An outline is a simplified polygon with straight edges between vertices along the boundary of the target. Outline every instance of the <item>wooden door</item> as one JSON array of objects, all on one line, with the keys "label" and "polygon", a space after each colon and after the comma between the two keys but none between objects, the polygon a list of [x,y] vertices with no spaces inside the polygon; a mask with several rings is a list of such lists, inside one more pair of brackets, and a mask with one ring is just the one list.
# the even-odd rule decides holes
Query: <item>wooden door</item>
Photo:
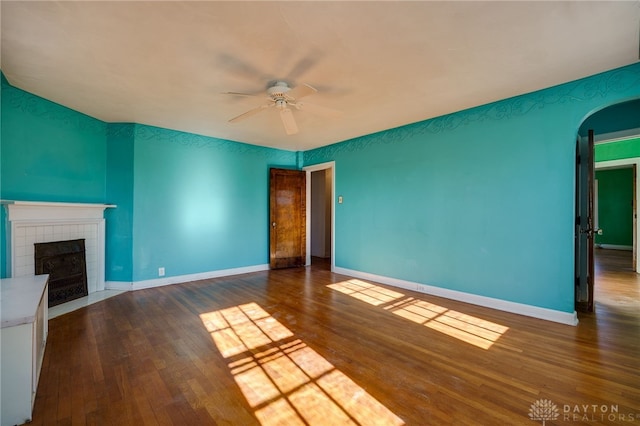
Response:
[{"label": "wooden door", "polygon": [[594,152],[594,130],[589,130],[588,135],[587,154],[588,188],[587,237],[588,272],[587,279],[588,294],[587,301],[587,312],[594,312],[594,302],[595,266],[594,252],[595,240],[594,211],[594,195],[595,175]]},{"label": "wooden door", "polygon": [[304,266],[306,259],[306,172],[302,171],[271,168],[270,173],[270,267],[274,269],[291,267]]},{"label": "wooden door", "polygon": [[588,139],[584,141],[578,138],[576,151],[576,230],[575,234],[576,266],[576,284],[575,301],[576,309],[584,311],[593,312],[594,308],[594,231],[594,183],[595,179],[594,158],[594,133],[590,129]]}]

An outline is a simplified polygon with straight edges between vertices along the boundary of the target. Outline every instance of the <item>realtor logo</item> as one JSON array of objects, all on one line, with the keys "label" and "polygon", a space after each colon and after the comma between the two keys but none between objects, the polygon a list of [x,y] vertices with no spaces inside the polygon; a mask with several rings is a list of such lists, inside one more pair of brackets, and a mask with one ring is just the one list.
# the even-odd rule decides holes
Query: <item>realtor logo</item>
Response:
[{"label": "realtor logo", "polygon": [[560,415],[557,405],[550,400],[545,399],[541,399],[534,402],[531,406],[529,410],[529,416],[531,420],[538,421],[542,421],[542,425],[544,426],[547,420],[556,420]]}]

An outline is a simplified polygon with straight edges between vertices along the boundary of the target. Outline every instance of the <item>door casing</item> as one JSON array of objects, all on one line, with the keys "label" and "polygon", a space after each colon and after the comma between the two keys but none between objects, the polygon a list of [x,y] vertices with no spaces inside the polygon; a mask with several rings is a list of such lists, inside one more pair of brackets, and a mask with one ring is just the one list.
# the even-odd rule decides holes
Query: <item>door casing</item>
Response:
[{"label": "door casing", "polygon": [[[332,173],[331,192],[331,197],[332,201],[331,206],[331,271],[335,271],[335,241],[336,237],[335,232],[335,218],[336,198],[335,194],[336,180],[335,161],[328,162],[305,167],[303,169],[306,173],[306,202],[308,207],[307,211],[311,212],[311,173],[317,171],[331,169]],[[307,214],[306,219],[306,233],[307,237],[306,244],[306,265],[311,265],[311,243],[310,239],[311,231],[311,214]]]}]

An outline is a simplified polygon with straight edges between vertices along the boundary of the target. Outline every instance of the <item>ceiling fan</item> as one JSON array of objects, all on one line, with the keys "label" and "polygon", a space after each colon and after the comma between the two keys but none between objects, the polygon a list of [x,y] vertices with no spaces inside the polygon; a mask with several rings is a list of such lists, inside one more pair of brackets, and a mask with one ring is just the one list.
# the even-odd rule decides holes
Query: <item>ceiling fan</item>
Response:
[{"label": "ceiling fan", "polygon": [[[302,84],[292,88],[285,81],[277,81],[266,90],[267,98],[267,102],[229,120],[230,123],[235,123],[270,108],[274,108],[278,110],[287,135],[292,135],[298,133],[298,127],[290,107],[294,107],[295,109],[328,115],[337,115],[339,111],[329,108],[300,102],[299,99],[317,93],[317,90],[308,84]],[[255,95],[235,92],[227,92],[224,94],[243,96],[259,96]]]}]

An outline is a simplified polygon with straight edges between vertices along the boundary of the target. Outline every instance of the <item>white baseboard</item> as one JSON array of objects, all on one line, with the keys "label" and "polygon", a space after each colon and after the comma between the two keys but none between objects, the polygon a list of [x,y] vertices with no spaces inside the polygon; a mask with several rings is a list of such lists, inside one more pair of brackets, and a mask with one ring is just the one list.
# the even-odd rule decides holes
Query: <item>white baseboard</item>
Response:
[{"label": "white baseboard", "polygon": [[192,274],[168,277],[134,282],[125,282],[107,281],[104,288],[111,290],[125,290],[130,291],[150,288],[201,280],[229,276],[268,270],[270,266],[267,264],[213,271],[201,273]]},{"label": "white baseboard", "polygon": [[445,298],[517,314],[560,323],[574,326],[578,324],[577,312],[571,313],[502,300],[484,296],[417,283],[339,267],[335,267],[335,272],[338,273],[381,283],[393,286]]},{"label": "white baseboard", "polygon": [[604,244],[596,244],[596,247],[604,249],[621,250],[629,251],[633,251],[633,246],[625,245]]},{"label": "white baseboard", "polygon": [[110,281],[105,281],[105,290],[110,290],[131,291],[133,288],[133,284],[132,282]]}]

